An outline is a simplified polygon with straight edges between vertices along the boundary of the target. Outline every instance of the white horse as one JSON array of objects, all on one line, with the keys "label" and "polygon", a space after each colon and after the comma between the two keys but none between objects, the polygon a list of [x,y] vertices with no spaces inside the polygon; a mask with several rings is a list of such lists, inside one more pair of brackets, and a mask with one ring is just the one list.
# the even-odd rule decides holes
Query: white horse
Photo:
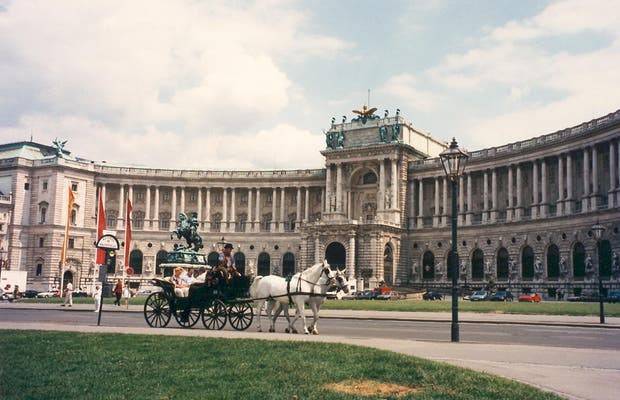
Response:
[{"label": "white horse", "polygon": [[[313,294],[321,295],[322,289],[333,285],[335,281],[335,273],[331,271],[327,262],[323,261],[299,273],[294,274],[289,281],[282,277],[271,275],[264,277],[257,276],[250,288],[250,296],[255,300],[258,320],[258,332],[262,331],[261,324],[261,311],[266,302],[267,317],[271,320],[269,332],[275,332],[275,319],[271,315],[274,307],[277,303],[284,309],[288,324],[285,332],[297,332],[293,325],[301,317],[304,327],[304,333],[309,334],[304,313],[304,305]],[[288,313],[289,301],[293,302],[296,308],[296,315],[291,323]]]},{"label": "white horse", "polygon": [[[331,286],[324,285],[319,288],[320,295],[316,296],[309,296],[308,300],[304,303],[309,306],[313,313],[313,320],[308,330],[314,335],[318,335],[318,322],[320,309],[327,297],[326,296],[327,291],[335,286],[336,290],[341,290],[345,293],[349,292],[348,284],[345,278],[346,267],[343,271],[336,269],[334,279],[335,277],[335,284]],[[274,313],[273,318],[274,324],[284,307],[277,303],[277,307]],[[285,309],[285,315],[288,321],[289,320],[288,313],[288,309]]]}]

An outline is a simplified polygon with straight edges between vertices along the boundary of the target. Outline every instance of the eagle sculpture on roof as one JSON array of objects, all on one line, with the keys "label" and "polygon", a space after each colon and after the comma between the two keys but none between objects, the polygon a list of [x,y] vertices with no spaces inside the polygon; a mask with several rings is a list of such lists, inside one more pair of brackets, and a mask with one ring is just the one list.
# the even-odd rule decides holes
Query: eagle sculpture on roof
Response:
[{"label": "eagle sculpture on roof", "polygon": [[352,112],[361,116],[368,118],[372,116],[377,109],[376,107],[371,108],[369,109],[365,104],[360,112],[360,110],[352,110]]}]

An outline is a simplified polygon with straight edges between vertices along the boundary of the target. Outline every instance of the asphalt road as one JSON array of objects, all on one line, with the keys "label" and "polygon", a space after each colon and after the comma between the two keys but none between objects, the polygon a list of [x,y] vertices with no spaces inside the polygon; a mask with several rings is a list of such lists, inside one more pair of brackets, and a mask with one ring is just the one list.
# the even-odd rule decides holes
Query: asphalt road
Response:
[{"label": "asphalt road", "polygon": [[[499,344],[517,344],[558,347],[620,350],[620,330],[613,329],[512,325],[498,325],[462,323],[460,327],[461,342]],[[435,341],[450,341],[450,323],[444,322],[373,321],[369,320],[330,319],[319,320],[319,332],[324,335],[358,338],[388,338],[404,340]],[[71,325],[96,325],[97,314],[89,311],[38,310],[14,309],[0,309],[0,321],[55,323]],[[101,325],[116,326],[146,327],[147,325],[141,313],[103,312]],[[277,332],[283,332],[286,323],[281,319],[276,326]],[[172,317],[167,328],[158,329],[180,329]],[[263,332],[268,328],[267,318],[262,316]],[[205,329],[200,321],[191,329]],[[256,330],[256,322],[254,322],[249,330]],[[224,329],[229,330],[233,329],[227,325]],[[299,321],[296,326],[302,327]]]}]

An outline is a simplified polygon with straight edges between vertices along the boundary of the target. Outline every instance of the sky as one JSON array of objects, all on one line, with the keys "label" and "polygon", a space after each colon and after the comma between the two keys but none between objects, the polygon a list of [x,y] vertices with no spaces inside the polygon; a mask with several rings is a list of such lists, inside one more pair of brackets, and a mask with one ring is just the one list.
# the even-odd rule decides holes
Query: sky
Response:
[{"label": "sky", "polygon": [[67,149],[81,157],[111,163],[167,168],[228,169],[277,169],[320,168],[325,164],[320,152],[325,146],[323,131],[329,128],[331,117],[353,116],[351,111],[364,105],[370,88],[370,105],[394,114],[396,107],[417,128],[445,141],[455,136],[461,145],[471,150],[500,145],[556,131],[613,112],[620,107],[620,0],[501,1],[432,0],[420,1],[253,1],[65,0],[0,0],[0,143],[27,140],[48,144],[56,137],[68,140]]}]

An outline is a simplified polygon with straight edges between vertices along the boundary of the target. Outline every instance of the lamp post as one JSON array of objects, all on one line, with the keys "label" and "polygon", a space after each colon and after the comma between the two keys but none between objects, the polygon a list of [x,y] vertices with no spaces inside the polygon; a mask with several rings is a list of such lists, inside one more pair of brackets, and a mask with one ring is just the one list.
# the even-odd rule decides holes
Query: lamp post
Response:
[{"label": "lamp post", "polygon": [[450,266],[452,273],[452,307],[451,342],[459,342],[458,305],[458,267],[457,262],[458,258],[457,253],[457,206],[458,178],[462,175],[469,156],[466,152],[460,149],[454,137],[449,147],[439,155],[446,177],[451,183],[452,204],[451,221],[451,229],[452,247],[450,261]]},{"label": "lamp post", "polygon": [[597,258],[598,260],[598,280],[599,302],[599,309],[600,323],[603,324],[605,323],[604,307],[603,296],[603,286],[601,272],[601,266],[600,253],[599,251],[600,241],[604,232],[607,229],[597,221],[591,228],[592,231],[597,244],[596,249],[599,253]]}]

